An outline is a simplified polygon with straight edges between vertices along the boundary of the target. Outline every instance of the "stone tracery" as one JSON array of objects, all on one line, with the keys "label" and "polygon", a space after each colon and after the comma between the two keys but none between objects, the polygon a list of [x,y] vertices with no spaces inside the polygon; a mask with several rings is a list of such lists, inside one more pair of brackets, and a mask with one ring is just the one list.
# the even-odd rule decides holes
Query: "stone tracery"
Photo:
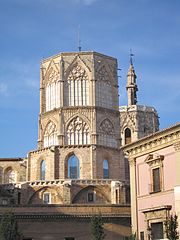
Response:
[{"label": "stone tracery", "polygon": [[75,117],[69,124],[67,130],[67,140],[69,145],[79,145],[89,144],[90,142],[90,137],[89,128],[88,124],[79,117]]},{"label": "stone tracery", "polygon": [[55,108],[61,107],[60,106],[60,84],[59,79],[60,77],[59,72],[52,67],[51,67],[49,71],[48,80],[46,87],[46,111],[49,111]]},{"label": "stone tracery", "polygon": [[57,129],[55,124],[51,121],[50,121],[47,126],[45,130],[44,137],[44,147],[47,147],[52,145],[56,145],[58,144],[57,133]]},{"label": "stone tracery", "polygon": [[85,106],[89,105],[89,83],[88,76],[85,70],[80,65],[76,64],[72,69],[69,74],[67,80],[67,91],[68,101],[67,105],[70,106]]},{"label": "stone tracery", "polygon": [[112,122],[108,119],[104,119],[101,123],[99,129],[100,134],[99,135],[99,144],[104,145],[106,145],[112,147],[116,147],[117,144],[115,139],[114,128]]}]

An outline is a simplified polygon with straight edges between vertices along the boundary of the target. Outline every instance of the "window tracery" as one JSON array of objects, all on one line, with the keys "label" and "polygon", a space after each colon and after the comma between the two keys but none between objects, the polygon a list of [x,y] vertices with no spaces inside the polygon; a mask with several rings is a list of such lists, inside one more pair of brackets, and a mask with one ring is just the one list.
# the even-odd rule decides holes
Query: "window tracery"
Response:
[{"label": "window tracery", "polygon": [[4,179],[5,183],[15,183],[16,181],[16,175],[15,171],[11,168],[9,168],[5,171],[5,174]]},{"label": "window tracery", "polygon": [[102,66],[98,72],[97,73],[97,79],[98,81],[96,82],[97,88],[97,102],[98,106],[110,108],[112,108],[112,89],[110,81],[110,78],[108,72],[106,70],[105,66]]},{"label": "window tracery", "polygon": [[104,119],[100,125],[99,132],[100,132],[99,135],[99,144],[102,145],[112,147],[116,147],[117,145],[115,138],[114,129],[113,125],[109,119],[105,119],[105,121]]},{"label": "window tracery", "polygon": [[57,131],[56,126],[53,122],[49,122],[49,123],[46,128],[44,135],[44,147],[53,146],[51,145],[56,145],[58,144]]},{"label": "window tracery", "polygon": [[49,111],[55,108],[61,107],[60,106],[60,84],[59,80],[60,76],[59,77],[59,72],[54,70],[55,69],[51,68],[50,73],[48,78],[48,82],[46,88],[46,111]]},{"label": "window tracery", "polygon": [[79,117],[77,117],[73,119],[68,126],[67,131],[68,146],[69,145],[83,145],[90,144],[90,137],[89,128],[88,124]]},{"label": "window tracery", "polygon": [[76,65],[70,72],[67,79],[67,91],[68,101],[67,105],[70,106],[85,106],[89,105],[89,83],[88,76],[86,72],[80,65]]}]

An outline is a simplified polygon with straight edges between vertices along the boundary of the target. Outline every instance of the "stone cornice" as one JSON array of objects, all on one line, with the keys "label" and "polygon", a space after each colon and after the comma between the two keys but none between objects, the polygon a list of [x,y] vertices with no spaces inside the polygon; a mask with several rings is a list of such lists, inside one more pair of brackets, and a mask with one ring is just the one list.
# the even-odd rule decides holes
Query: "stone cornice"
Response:
[{"label": "stone cornice", "polygon": [[130,157],[135,157],[150,153],[153,151],[155,151],[166,147],[176,145],[176,143],[180,142],[180,123],[177,124],[171,127],[155,133],[143,138],[131,143],[126,145],[120,148]]},{"label": "stone cornice", "polygon": [[180,141],[176,142],[174,144],[175,151],[180,152]]}]

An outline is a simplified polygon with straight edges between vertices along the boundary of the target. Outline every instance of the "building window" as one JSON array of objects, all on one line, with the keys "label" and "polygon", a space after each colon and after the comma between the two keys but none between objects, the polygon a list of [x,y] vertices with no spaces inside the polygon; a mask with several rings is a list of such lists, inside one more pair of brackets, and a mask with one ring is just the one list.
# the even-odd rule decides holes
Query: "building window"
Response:
[{"label": "building window", "polygon": [[2,199],[2,205],[8,205],[8,200],[6,199]]},{"label": "building window", "polygon": [[54,109],[55,108],[59,108],[60,106],[60,86],[59,77],[59,73],[57,69],[56,70],[52,68],[49,70],[48,83],[46,87],[46,111],[49,111]]},{"label": "building window", "polygon": [[44,193],[43,196],[43,200],[44,204],[49,204],[50,202],[50,193]]},{"label": "building window", "polygon": [[67,105],[70,106],[85,106],[89,105],[89,83],[88,76],[85,70],[79,65],[75,65],[73,69],[71,70],[67,79]]},{"label": "building window", "polygon": [[83,145],[90,144],[90,137],[89,128],[88,124],[79,117],[75,117],[69,124],[67,130],[68,145]]},{"label": "building window", "polygon": [[40,180],[45,180],[46,170],[46,164],[44,160],[42,160],[40,164]]},{"label": "building window", "polygon": [[149,166],[149,170],[151,174],[150,175],[150,186],[149,193],[155,193],[163,190],[163,164],[164,156],[157,153],[153,154],[149,154],[145,160],[145,161]]},{"label": "building window", "polygon": [[99,135],[98,139],[99,145],[107,146],[112,147],[117,147],[117,143],[116,138],[114,132],[114,127],[112,123],[109,119],[104,119],[101,123],[99,129]]},{"label": "building window", "polygon": [[164,239],[163,228],[163,222],[158,222],[156,223],[151,223],[151,235],[152,239]]},{"label": "building window", "polygon": [[73,179],[78,179],[80,176],[80,172],[79,159],[74,155],[72,155],[68,160],[68,178]]},{"label": "building window", "polygon": [[152,181],[153,179],[152,190],[153,192],[157,192],[161,191],[160,176],[160,168],[154,168],[156,169],[152,169]]},{"label": "building window", "polygon": [[52,122],[50,121],[46,127],[44,135],[44,147],[53,146],[51,145],[56,145],[58,144],[57,131],[56,125]]},{"label": "building window", "polygon": [[142,232],[144,231],[140,232],[140,240],[144,240],[144,232]]},{"label": "building window", "polygon": [[127,144],[131,143],[131,130],[128,128],[126,128],[125,131],[125,144]]},{"label": "building window", "polygon": [[94,202],[94,193],[93,192],[89,192],[87,196],[88,203],[89,202]]},{"label": "building window", "polygon": [[9,168],[5,170],[5,183],[15,183],[16,181],[16,175],[15,171],[11,168]]},{"label": "building window", "polygon": [[112,99],[112,88],[110,80],[112,78],[109,75],[108,71],[107,71],[105,66],[101,66],[99,70],[97,72],[96,90],[96,105],[105,108],[109,108],[110,110],[113,106]]},{"label": "building window", "polygon": [[103,177],[104,179],[108,179],[109,177],[109,167],[108,160],[105,159],[103,162]]}]

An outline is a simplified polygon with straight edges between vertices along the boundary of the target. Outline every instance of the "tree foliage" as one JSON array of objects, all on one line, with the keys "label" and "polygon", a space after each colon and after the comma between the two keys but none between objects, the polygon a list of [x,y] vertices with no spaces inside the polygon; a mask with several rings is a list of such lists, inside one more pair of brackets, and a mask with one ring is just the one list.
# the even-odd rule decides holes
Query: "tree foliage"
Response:
[{"label": "tree foliage", "polygon": [[170,217],[166,220],[165,224],[166,234],[168,239],[172,240],[179,239],[179,234],[177,229],[178,227],[178,220],[177,222],[178,216],[176,214],[174,215],[170,215]]},{"label": "tree foliage", "polygon": [[0,239],[3,240],[19,240],[21,239],[21,235],[18,229],[18,227],[17,222],[13,213],[5,213],[4,215],[3,213],[0,223]]},{"label": "tree foliage", "polygon": [[103,227],[103,221],[101,215],[95,215],[97,216],[93,216],[91,219],[91,227],[92,239],[95,240],[103,240],[105,237],[105,235]]}]

